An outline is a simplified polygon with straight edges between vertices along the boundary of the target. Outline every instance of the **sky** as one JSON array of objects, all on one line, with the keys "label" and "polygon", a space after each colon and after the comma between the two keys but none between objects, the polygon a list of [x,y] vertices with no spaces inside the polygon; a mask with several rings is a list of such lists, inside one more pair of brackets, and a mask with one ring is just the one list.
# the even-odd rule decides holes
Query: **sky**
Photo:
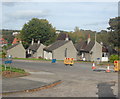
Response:
[{"label": "sky", "polygon": [[110,18],[113,18],[118,16],[118,2],[2,2],[2,17],[0,17],[0,20],[2,20],[2,29],[6,29],[21,30],[24,24],[26,23],[34,17],[36,18],[43,19],[47,19],[52,26],[56,28],[58,30],[70,31],[74,31],[74,30],[76,26],[80,28],[80,29],[87,30],[97,31],[106,30],[109,25],[108,23]]}]

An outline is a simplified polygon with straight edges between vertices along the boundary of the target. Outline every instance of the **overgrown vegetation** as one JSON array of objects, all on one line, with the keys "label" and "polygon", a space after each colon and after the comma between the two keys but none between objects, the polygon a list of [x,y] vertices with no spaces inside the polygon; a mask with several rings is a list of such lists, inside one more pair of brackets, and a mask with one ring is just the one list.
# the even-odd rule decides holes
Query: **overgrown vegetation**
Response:
[{"label": "overgrown vegetation", "polygon": [[117,55],[111,55],[109,59],[111,63],[112,61],[112,64],[115,60],[119,60],[119,56]]}]

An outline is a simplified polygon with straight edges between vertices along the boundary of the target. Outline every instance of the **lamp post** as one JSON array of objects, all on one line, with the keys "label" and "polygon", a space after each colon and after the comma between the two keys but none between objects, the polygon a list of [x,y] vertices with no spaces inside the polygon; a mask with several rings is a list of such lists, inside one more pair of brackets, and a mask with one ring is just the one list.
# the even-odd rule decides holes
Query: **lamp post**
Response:
[{"label": "lamp post", "polygon": [[94,58],[94,62],[96,62],[96,32],[95,34],[95,52],[94,56],[95,54]]}]

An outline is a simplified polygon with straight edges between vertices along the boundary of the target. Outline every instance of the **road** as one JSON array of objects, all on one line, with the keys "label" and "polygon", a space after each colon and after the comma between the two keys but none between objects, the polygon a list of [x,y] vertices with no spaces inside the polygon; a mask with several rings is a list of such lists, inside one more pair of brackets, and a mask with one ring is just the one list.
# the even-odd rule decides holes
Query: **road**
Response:
[{"label": "road", "polygon": [[[84,63],[86,62],[80,63],[75,63],[74,66],[66,66],[61,62],[53,64],[50,62],[40,62],[22,61],[14,61],[13,63],[13,67],[17,67],[22,68],[30,72],[40,73],[41,71],[48,72],[48,74],[53,74],[55,75],[53,79],[58,79],[63,81],[62,83],[54,87],[47,89],[39,91],[32,92],[26,93],[17,93],[6,95],[4,96],[7,97],[113,97],[118,96],[118,74],[113,72],[109,73],[105,73],[104,71],[99,72],[91,70],[92,64],[93,63]],[[39,79],[39,77],[36,78]]]}]

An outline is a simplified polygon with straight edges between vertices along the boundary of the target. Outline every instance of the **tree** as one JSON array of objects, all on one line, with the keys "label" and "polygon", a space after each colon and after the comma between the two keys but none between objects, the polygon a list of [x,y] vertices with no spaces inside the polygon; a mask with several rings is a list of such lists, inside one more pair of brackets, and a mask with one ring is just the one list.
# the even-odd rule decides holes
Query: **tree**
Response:
[{"label": "tree", "polygon": [[107,29],[110,30],[109,34],[110,34],[109,38],[109,42],[113,43],[114,45],[114,47],[120,47],[119,41],[120,39],[120,17],[115,17],[117,18],[113,18],[109,20],[109,25],[111,26]]},{"label": "tree", "polygon": [[2,32],[1,30],[3,38],[6,40],[7,40],[7,41],[10,45],[13,41],[14,37],[13,34],[12,36],[13,32],[19,32],[19,30],[12,30],[2,29]]},{"label": "tree", "polygon": [[28,23],[24,24],[24,25],[21,31],[21,32],[20,36],[21,34],[21,40],[24,41],[24,46],[27,47],[29,47],[27,46],[31,43],[32,39],[36,40],[40,40],[40,42],[46,45],[48,45],[53,42],[54,42],[55,38],[56,40],[56,35],[55,31],[56,32],[55,28],[52,28],[54,27],[50,24],[49,23],[46,19],[42,19],[35,18],[31,19]]},{"label": "tree", "polygon": [[97,40],[100,44],[101,41],[102,43],[107,45],[111,45],[111,43],[109,41],[109,33],[107,31],[103,30],[101,30],[101,31],[97,33]]}]

